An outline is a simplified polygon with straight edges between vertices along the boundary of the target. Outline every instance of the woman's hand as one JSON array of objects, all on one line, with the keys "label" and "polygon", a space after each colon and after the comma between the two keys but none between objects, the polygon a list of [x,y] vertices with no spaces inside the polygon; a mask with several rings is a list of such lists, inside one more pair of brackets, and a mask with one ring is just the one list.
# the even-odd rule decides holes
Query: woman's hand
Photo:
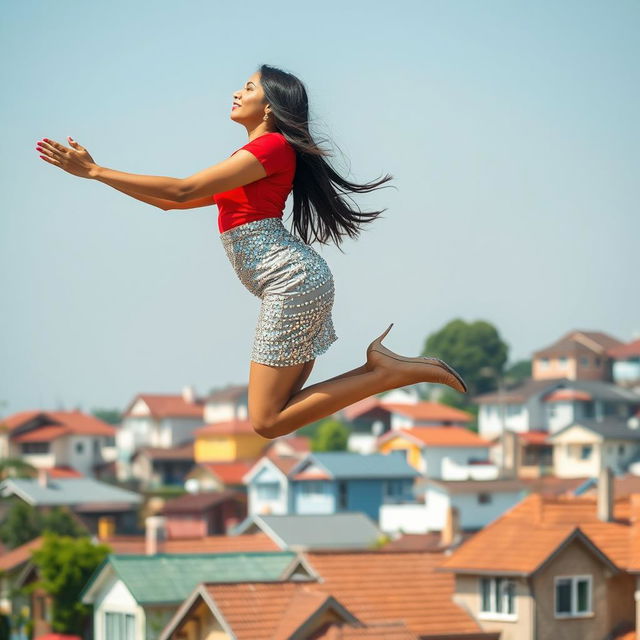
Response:
[{"label": "woman's hand", "polygon": [[71,174],[83,178],[92,178],[97,167],[93,159],[86,149],[70,137],[68,137],[71,148],[65,146],[55,141],[45,138],[37,143],[36,149],[42,153],[41,158]]}]

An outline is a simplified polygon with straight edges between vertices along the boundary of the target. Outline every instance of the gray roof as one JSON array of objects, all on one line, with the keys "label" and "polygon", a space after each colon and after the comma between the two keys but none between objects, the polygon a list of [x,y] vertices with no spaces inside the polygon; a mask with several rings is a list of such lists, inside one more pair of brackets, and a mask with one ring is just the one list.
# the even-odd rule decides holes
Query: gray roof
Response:
[{"label": "gray roof", "polygon": [[[369,479],[390,478],[409,478],[420,477],[420,473],[406,461],[406,452],[399,449],[398,453],[392,452],[388,454],[374,453],[365,455],[360,453],[342,451],[338,452],[318,452],[310,454],[303,460],[307,461],[315,461],[324,468],[336,479],[363,478]],[[300,465],[297,465],[296,469],[300,469]]]},{"label": "gray roof", "polygon": [[628,426],[626,419],[614,418],[609,417],[602,420],[590,419],[583,419],[575,420],[570,424],[550,435],[548,439],[552,440],[558,435],[575,426],[581,426],[599,435],[604,439],[625,440],[640,440],[640,428],[633,429]]},{"label": "gray roof", "polygon": [[376,543],[381,534],[377,526],[366,514],[359,512],[347,512],[335,514],[286,515],[257,515],[251,516],[237,526],[233,533],[235,535],[254,530],[261,530],[284,548],[300,547],[307,549],[367,549]]},{"label": "gray roof", "polygon": [[481,404],[501,402],[505,404],[516,403],[524,403],[535,395],[549,393],[557,389],[573,389],[588,392],[594,400],[602,400],[620,402],[640,403],[640,394],[610,382],[594,380],[571,380],[567,378],[560,378],[544,380],[537,380],[529,378],[515,387],[504,389],[500,395],[495,391],[475,396],[473,400]]},{"label": "gray roof", "polygon": [[0,483],[0,494],[4,497],[15,495],[33,506],[56,505],[74,505],[92,503],[124,503],[137,504],[142,502],[142,496],[134,492],[122,489],[91,478],[64,478],[48,479],[48,487],[41,486],[37,478],[9,478]]}]

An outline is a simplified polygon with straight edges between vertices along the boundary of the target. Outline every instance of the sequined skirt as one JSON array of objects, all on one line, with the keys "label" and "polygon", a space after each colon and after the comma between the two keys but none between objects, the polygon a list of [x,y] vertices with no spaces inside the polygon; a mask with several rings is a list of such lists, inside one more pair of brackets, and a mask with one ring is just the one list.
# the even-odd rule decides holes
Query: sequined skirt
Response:
[{"label": "sequined skirt", "polygon": [[260,307],[251,356],[253,361],[274,366],[287,366],[306,362],[327,351],[330,345],[337,340],[331,315],[335,292],[333,276],[326,262],[313,248],[297,238],[286,229],[281,218],[260,219],[234,227],[220,234],[224,249],[240,281],[250,292],[262,300]]}]

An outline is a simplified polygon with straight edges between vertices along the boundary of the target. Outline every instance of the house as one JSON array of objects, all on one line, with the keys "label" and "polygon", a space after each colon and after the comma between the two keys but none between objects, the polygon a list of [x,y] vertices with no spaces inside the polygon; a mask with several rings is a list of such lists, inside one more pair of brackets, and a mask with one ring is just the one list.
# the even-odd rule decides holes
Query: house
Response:
[{"label": "house", "polygon": [[611,417],[626,419],[635,415],[640,409],[640,394],[612,383],[595,380],[571,380],[567,378],[551,380],[529,379],[512,388],[475,396],[474,401],[479,404],[478,421],[479,435],[488,439],[498,436],[506,429],[520,433],[531,431],[545,431],[553,433],[573,422],[584,419],[600,419]]},{"label": "house", "polygon": [[94,467],[111,457],[115,441],[116,429],[112,426],[95,417],[76,410],[71,411],[25,411],[8,416],[2,420],[4,428],[0,430],[0,458],[19,458],[36,468],[54,471],[58,468],[71,469],[87,476],[94,476]]},{"label": "house", "polygon": [[548,437],[553,446],[554,474],[561,477],[573,477],[586,476],[597,477],[602,468],[609,467],[617,474],[625,473],[631,463],[640,459],[640,426],[634,418],[628,421],[615,418],[607,418],[602,420],[584,419],[573,422]]},{"label": "house", "polygon": [[403,453],[390,455],[376,454],[365,455],[351,452],[320,452],[308,454],[293,464],[287,463],[286,472],[271,459],[262,461],[247,474],[249,502],[249,516],[268,512],[284,514],[329,514],[347,511],[362,511],[377,522],[380,505],[391,502],[416,501],[412,494],[414,479],[421,475],[407,463]]},{"label": "house", "polygon": [[138,481],[143,489],[157,488],[163,486],[182,485],[194,465],[194,443],[190,441],[174,447],[142,447],[133,453],[130,460],[131,477]]},{"label": "house", "polygon": [[204,582],[194,590],[159,635],[160,640],[189,639],[206,637],[224,640],[292,639],[309,640],[351,640],[371,638],[377,640],[498,640],[498,634],[483,632],[478,622],[452,600],[454,581],[451,574],[437,570],[445,557],[443,553],[366,551],[337,552],[333,551],[302,553],[313,573],[314,579],[303,582],[289,580],[279,583],[237,582],[230,584]]},{"label": "house", "polygon": [[3,498],[14,497],[42,510],[57,506],[68,506],[90,532],[97,533],[100,521],[106,518],[111,518],[116,530],[123,533],[132,533],[138,530],[137,519],[137,512],[142,500],[142,495],[89,478],[79,478],[71,477],[50,479],[46,471],[41,469],[38,479],[28,478],[8,478],[0,483],[0,494]]},{"label": "house", "polygon": [[208,536],[226,534],[228,530],[244,520],[247,514],[246,497],[243,493],[232,490],[219,491],[194,494],[187,494],[167,501],[162,509],[161,513],[165,518],[165,524],[166,534],[169,539],[187,539],[202,538]]},{"label": "house", "polygon": [[185,478],[185,485],[189,491],[220,491],[226,489],[235,489],[246,493],[245,478],[249,471],[265,456],[275,460],[282,460],[284,465],[288,460],[297,461],[310,452],[310,438],[303,436],[287,436],[271,439],[261,450],[261,457],[218,462],[202,462],[195,465]]},{"label": "house", "polygon": [[640,337],[630,342],[609,348],[607,354],[612,361],[612,376],[615,383],[621,386],[634,389],[636,392],[640,392]]},{"label": "house", "polygon": [[376,452],[377,438],[393,430],[423,426],[467,426],[474,421],[473,415],[446,405],[435,402],[423,402],[412,396],[403,396],[390,393],[383,396],[373,396],[357,402],[343,409],[338,415],[349,425],[350,430],[348,450],[365,454]]},{"label": "house", "polygon": [[491,442],[490,459],[499,467],[501,474],[521,478],[538,478],[553,473],[553,446],[548,439],[548,431],[534,430],[519,433],[506,428],[502,433],[492,438]]},{"label": "house", "polygon": [[[93,605],[93,618],[94,640],[110,640],[117,637],[134,638],[156,638],[183,601],[190,595],[195,587],[203,581],[212,582],[280,581],[292,579],[303,580],[311,579],[312,573],[304,559],[289,551],[202,554],[164,554],[152,556],[124,555],[111,554],[97,568],[78,597],[83,603]],[[124,629],[127,635],[116,635]]]},{"label": "house", "polygon": [[368,549],[378,545],[384,535],[366,514],[355,512],[325,515],[254,515],[249,517],[230,532],[231,536],[253,534],[261,532],[267,535],[282,549],[306,550],[311,549]]},{"label": "house", "polygon": [[257,459],[265,450],[268,440],[259,435],[253,428],[251,421],[247,419],[234,419],[227,421],[208,424],[199,428],[194,431],[195,442],[194,449],[195,462],[199,464],[205,462],[225,462],[250,459]]},{"label": "house", "polygon": [[604,471],[600,477],[598,498],[554,498],[531,494],[457,548],[440,566],[455,576],[455,600],[473,615],[485,631],[500,632],[502,640],[534,640],[538,638],[595,639],[620,637],[635,627],[637,615],[634,595],[640,563],[638,525],[640,521],[640,496],[635,494],[625,499],[613,501],[610,471]]},{"label": "house", "polygon": [[468,429],[457,426],[446,426],[442,427],[431,426],[407,428],[393,430],[380,437],[377,442],[377,450],[383,454],[400,451],[405,454],[407,462],[423,475],[444,480],[491,479],[498,476],[498,468],[488,460],[491,443]]},{"label": "house", "polygon": [[625,345],[621,341],[603,332],[593,331],[573,330],[563,336],[550,346],[533,353],[532,364],[532,379],[537,380],[563,378],[571,380],[583,380],[612,381],[611,358],[609,354],[610,350]]},{"label": "house", "polygon": [[142,393],[135,396],[124,410],[122,423],[117,435],[118,458],[117,463],[117,476],[119,480],[128,480],[131,475],[130,461],[133,454],[142,447],[169,448],[179,446],[193,439],[193,431],[204,423],[204,400],[197,397],[193,386],[185,386],[180,394],[158,394]]}]

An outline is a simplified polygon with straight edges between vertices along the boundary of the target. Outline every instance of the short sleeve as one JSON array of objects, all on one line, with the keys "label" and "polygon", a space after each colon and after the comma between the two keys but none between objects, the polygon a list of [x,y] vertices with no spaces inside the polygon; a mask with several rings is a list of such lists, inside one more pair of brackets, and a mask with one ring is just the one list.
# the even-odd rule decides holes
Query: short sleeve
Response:
[{"label": "short sleeve", "polygon": [[292,149],[282,134],[271,132],[260,136],[240,148],[250,152],[258,159],[263,166],[268,176],[278,173],[288,168],[291,162],[291,155]]}]

